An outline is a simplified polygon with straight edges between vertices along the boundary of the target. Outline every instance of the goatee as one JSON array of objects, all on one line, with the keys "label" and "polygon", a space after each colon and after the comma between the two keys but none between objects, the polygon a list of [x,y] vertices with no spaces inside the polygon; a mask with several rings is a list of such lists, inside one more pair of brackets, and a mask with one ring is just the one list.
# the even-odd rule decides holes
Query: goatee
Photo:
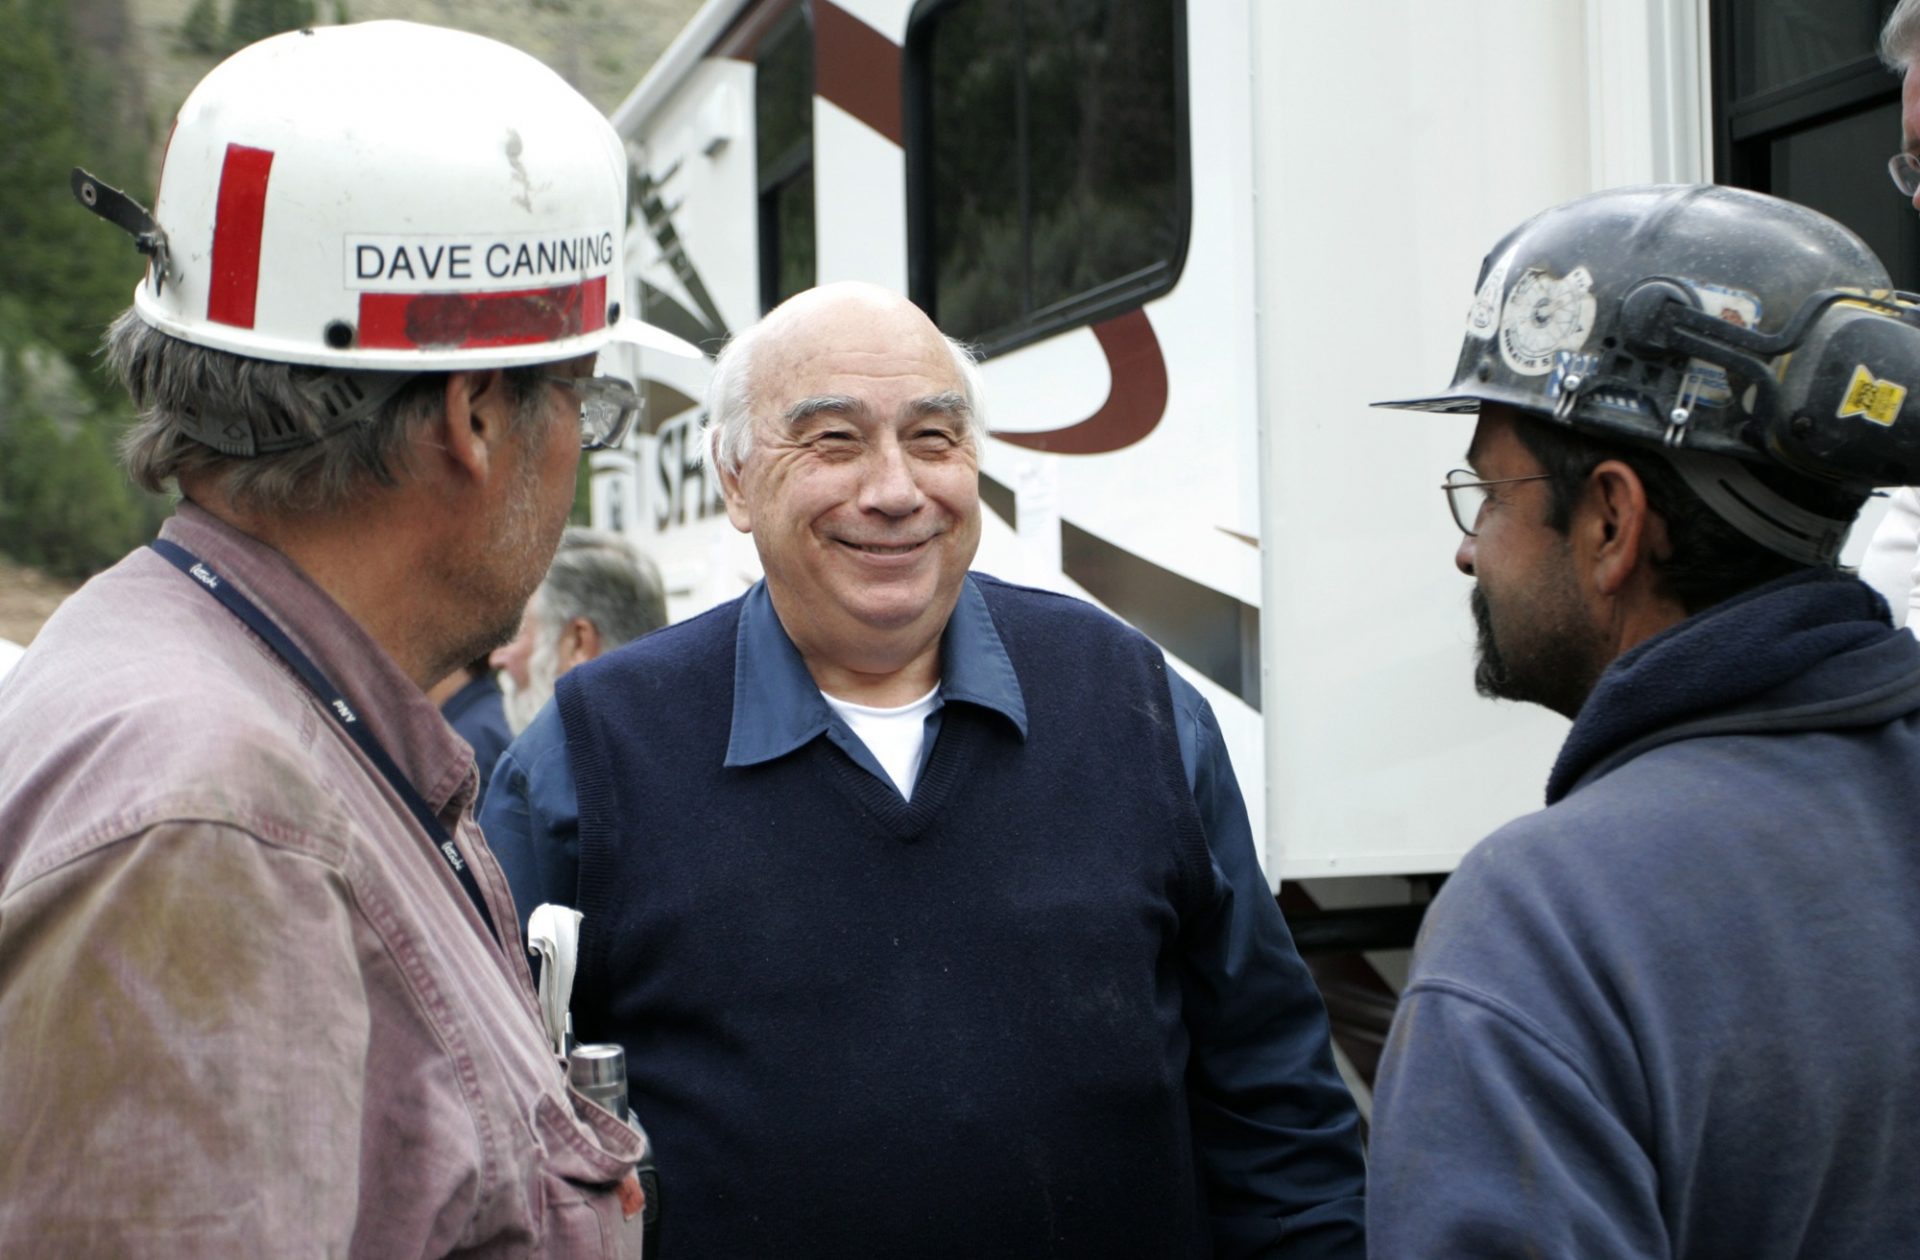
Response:
[{"label": "goatee", "polygon": [[1470,606],[1477,630],[1477,656],[1474,680],[1477,692],[1486,698],[1538,704],[1571,719],[1577,715],[1609,661],[1594,629],[1580,619],[1572,591],[1554,590],[1536,591],[1519,619],[1509,614],[1506,630],[1517,637],[1503,646],[1494,629],[1490,604],[1478,582],[1470,593]]},{"label": "goatee", "polygon": [[1476,660],[1474,683],[1478,694],[1487,699],[1514,699],[1510,672],[1493,632],[1489,607],[1483,589],[1476,583],[1470,591],[1469,603],[1476,630]]}]

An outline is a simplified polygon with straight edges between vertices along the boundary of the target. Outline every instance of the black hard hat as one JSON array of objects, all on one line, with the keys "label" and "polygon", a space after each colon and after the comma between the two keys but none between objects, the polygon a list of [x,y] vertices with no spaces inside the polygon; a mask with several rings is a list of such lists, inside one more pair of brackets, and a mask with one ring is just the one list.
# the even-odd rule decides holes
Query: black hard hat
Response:
[{"label": "black hard hat", "polygon": [[[1483,263],[1451,387],[1445,394],[1376,405],[1425,411],[1472,412],[1491,401],[1600,436],[1661,448],[1710,504],[1759,541],[1800,559],[1831,559],[1850,521],[1733,519],[1754,481],[1736,467],[1721,476],[1722,459],[1783,467],[1793,474],[1849,490],[1920,481],[1920,404],[1907,405],[1920,380],[1920,311],[1891,289],[1884,265],[1854,233],[1811,209],[1763,194],[1710,184],[1618,188],[1577,199],[1536,215],[1503,237]],[[1783,502],[1760,516],[1792,518],[1794,506]],[[1805,545],[1780,537],[1782,527],[1790,536],[1821,535]]]}]

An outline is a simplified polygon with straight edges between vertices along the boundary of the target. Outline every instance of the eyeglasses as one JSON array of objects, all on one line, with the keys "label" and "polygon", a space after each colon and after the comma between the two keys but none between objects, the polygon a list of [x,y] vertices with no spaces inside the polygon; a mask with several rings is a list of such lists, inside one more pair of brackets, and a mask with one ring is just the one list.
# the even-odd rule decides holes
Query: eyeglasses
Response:
[{"label": "eyeglasses", "polygon": [[1466,536],[1475,537],[1478,518],[1488,498],[1485,487],[1552,478],[1553,474],[1545,473],[1518,477],[1488,480],[1477,479],[1471,470],[1456,469],[1448,472],[1441,488],[1445,492],[1451,513],[1457,525]]},{"label": "eyeglasses", "polygon": [[578,377],[549,375],[546,380],[575,392],[580,402],[579,420],[581,449],[586,450],[606,449],[619,446],[625,439],[642,408],[641,396],[627,382],[610,376]]},{"label": "eyeglasses", "polygon": [[1905,151],[1895,154],[1888,159],[1887,166],[1890,177],[1903,196],[1912,199],[1920,190],[1920,159]]}]

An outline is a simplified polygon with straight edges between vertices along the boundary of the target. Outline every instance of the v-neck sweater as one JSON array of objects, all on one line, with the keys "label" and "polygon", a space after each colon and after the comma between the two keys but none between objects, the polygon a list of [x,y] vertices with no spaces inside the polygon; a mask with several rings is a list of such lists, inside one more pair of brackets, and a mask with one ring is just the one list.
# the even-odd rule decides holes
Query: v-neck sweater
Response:
[{"label": "v-neck sweater", "polygon": [[1208,1255],[1185,1083],[1188,1052],[1176,942],[1213,896],[1207,848],[1180,761],[1164,660],[1143,637],[1074,602],[997,583],[983,588],[1016,670],[1029,686],[1026,737],[1002,713],[950,700],[911,802],[821,736],[769,761],[727,765],[738,604],[650,636],[648,651],[559,694],[580,800],[582,951],[574,1014],[581,1036],[626,1045],[636,1111],[653,1138],[662,1170],[662,1248],[683,1260],[707,1256]]}]

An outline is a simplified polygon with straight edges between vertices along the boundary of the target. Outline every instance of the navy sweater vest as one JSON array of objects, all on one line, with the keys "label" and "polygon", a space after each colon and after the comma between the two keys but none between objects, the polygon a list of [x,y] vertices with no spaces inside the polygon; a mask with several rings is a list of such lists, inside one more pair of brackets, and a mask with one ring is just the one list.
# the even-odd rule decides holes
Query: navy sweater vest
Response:
[{"label": "navy sweater vest", "polygon": [[664,1260],[758,1257],[1204,1256],[1209,1252],[1184,1083],[1189,1048],[1181,1017],[1180,932],[1214,902],[1212,867],[1180,762],[1164,661],[1147,640],[1086,604],[978,577],[1029,707],[1027,740],[999,713],[950,702],[910,804],[822,738],[766,765],[726,769],[739,602],[654,635],[563,678],[558,695],[580,801],[580,908],[586,913],[574,1009],[581,1038],[626,1046],[634,1106],[659,1155]]}]

